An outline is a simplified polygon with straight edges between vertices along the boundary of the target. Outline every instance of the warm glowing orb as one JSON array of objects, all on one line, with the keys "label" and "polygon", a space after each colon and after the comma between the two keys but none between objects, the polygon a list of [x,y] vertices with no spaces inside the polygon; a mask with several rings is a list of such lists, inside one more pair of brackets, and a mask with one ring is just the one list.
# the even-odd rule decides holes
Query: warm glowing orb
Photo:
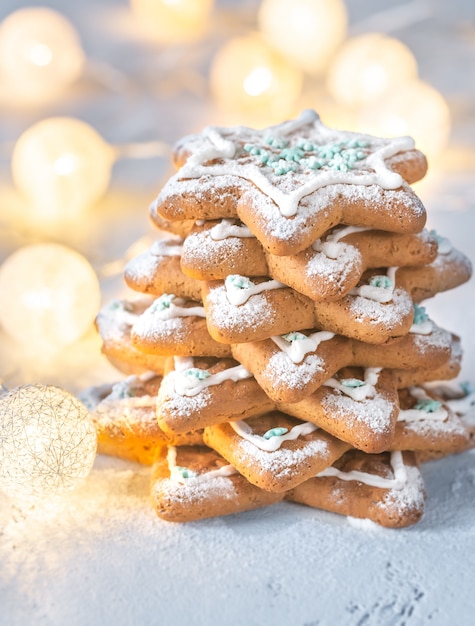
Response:
[{"label": "warm glowing orb", "polygon": [[417,147],[431,159],[436,158],[441,155],[449,140],[451,127],[451,117],[448,105],[444,98],[436,89],[424,82],[416,79],[392,91],[362,112],[360,116],[360,126],[366,132],[378,135],[387,136],[409,135],[414,137]]},{"label": "warm glowing orb", "polygon": [[367,104],[378,99],[393,89],[417,77],[417,64],[414,56],[407,46],[400,41],[382,34],[370,33],[348,39],[341,48],[330,67],[327,80],[330,93],[339,104],[350,107],[355,107]]},{"label": "warm glowing orb", "polygon": [[91,126],[75,118],[58,117],[45,119],[28,128],[19,138],[14,148],[12,158],[12,176],[17,189],[30,201],[39,219],[50,221],[79,217],[82,212],[100,199],[109,186],[112,166],[115,158],[114,151]]},{"label": "warm glowing orb", "polygon": [[347,15],[345,5],[342,0],[263,0],[258,15],[258,20],[261,31],[271,46],[298,67],[304,71],[314,75],[323,73],[327,67],[330,60],[346,36],[347,26]]},{"label": "warm glowing orb", "polygon": [[158,42],[168,44],[186,42],[196,40],[203,36],[208,25],[208,19],[213,8],[214,0],[130,0],[131,8],[148,33]]},{"label": "warm glowing orb", "polygon": [[8,257],[0,268],[0,323],[6,332],[33,352],[52,353],[60,348],[77,340],[89,330],[100,307],[100,288],[96,274],[86,259],[76,252],[62,245],[45,243],[32,245],[21,248]]},{"label": "warm glowing orb", "polygon": [[0,489],[13,497],[24,497],[42,498],[58,494],[76,487],[89,473],[95,458],[97,445],[97,438],[92,418],[88,411],[74,396],[62,389],[49,385],[25,385],[0,395]]},{"label": "warm glowing orb", "polygon": [[7,16],[0,26],[0,81],[10,99],[32,105],[55,98],[62,91],[78,79],[83,70],[85,58],[78,35],[70,22],[59,13],[51,9],[42,7],[26,7],[18,10]]},{"label": "warm glowing orb", "polygon": [[213,61],[210,74],[210,85],[215,100],[226,112],[265,115],[270,120],[280,120],[291,113],[302,88],[302,74],[290,66],[281,56],[277,54],[256,34],[232,39],[219,50]]}]

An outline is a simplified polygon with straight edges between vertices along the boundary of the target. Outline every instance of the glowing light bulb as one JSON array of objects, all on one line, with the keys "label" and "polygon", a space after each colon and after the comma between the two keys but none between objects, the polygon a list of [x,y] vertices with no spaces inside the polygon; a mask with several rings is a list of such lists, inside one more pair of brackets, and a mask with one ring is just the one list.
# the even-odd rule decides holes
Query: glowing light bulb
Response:
[{"label": "glowing light bulb", "polygon": [[110,182],[111,170],[116,154],[113,148],[106,143],[91,126],[81,121],[71,118],[49,118],[32,126],[21,135],[14,148],[12,158],[12,176],[17,189],[29,200],[38,219],[47,221],[76,218],[87,208],[96,202],[106,191]]},{"label": "glowing light bulb", "polygon": [[347,24],[347,16],[344,2],[340,0],[269,0],[263,0],[258,15],[258,21],[261,32],[272,47],[302,70],[313,75],[322,74],[327,67],[330,60],[346,36]]},{"label": "glowing light bulb", "polygon": [[130,0],[131,8],[147,32],[158,42],[167,44],[193,41],[203,36],[208,25],[208,19],[214,4],[214,0]]},{"label": "glowing light bulb", "polygon": [[443,96],[431,86],[424,82],[416,79],[395,89],[360,113],[359,120],[359,128],[365,132],[385,136],[409,135],[414,137],[417,147],[429,157],[434,159],[440,155],[449,141],[451,125],[450,110]]},{"label": "glowing light bulb", "polygon": [[0,489],[14,498],[44,498],[75,488],[89,473],[95,458],[97,446],[97,438],[92,418],[87,409],[73,396],[65,390],[49,385],[25,385],[0,395]]},{"label": "glowing light bulb", "polygon": [[342,105],[350,107],[356,107],[365,105],[380,98],[389,91],[417,77],[417,63],[412,53],[407,46],[398,40],[379,33],[370,33],[348,39],[342,46],[330,67],[327,78],[328,88],[335,100]]},{"label": "glowing light bulb", "polygon": [[218,104],[226,111],[238,114],[265,116],[271,121],[279,121],[291,113],[302,87],[302,77],[301,72],[292,67],[279,55],[274,52],[259,36],[253,34],[248,36],[231,39],[217,53],[212,63],[210,74],[210,84],[213,95]]},{"label": "glowing light bulb", "polygon": [[45,243],[28,246],[21,248],[8,257],[0,268],[0,298],[3,304],[0,310],[0,323],[6,332],[34,353],[49,354],[77,340],[90,329],[100,305],[100,292],[99,283],[94,271],[86,259],[76,252],[62,245]]},{"label": "glowing light bulb", "polygon": [[33,105],[53,99],[76,80],[82,74],[85,58],[79,38],[72,24],[59,13],[49,8],[37,7],[28,7],[16,11],[7,16],[0,26],[0,81],[6,96],[11,100]]}]

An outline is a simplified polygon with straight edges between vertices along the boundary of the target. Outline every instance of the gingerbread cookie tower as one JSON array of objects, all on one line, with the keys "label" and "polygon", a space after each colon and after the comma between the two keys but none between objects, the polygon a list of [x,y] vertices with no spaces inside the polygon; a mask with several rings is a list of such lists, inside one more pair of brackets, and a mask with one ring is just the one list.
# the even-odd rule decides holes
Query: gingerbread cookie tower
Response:
[{"label": "gingerbread cookie tower", "polygon": [[298,119],[261,131],[245,128],[209,128],[178,143],[175,152],[176,173],[165,185],[151,209],[152,220],[162,232],[153,246],[126,266],[125,282],[141,296],[131,302],[117,301],[102,309],[96,321],[107,357],[130,377],[118,384],[95,390],[86,397],[96,417],[101,451],[153,465],[152,496],[159,516],[174,522],[244,511],[285,499],[398,527],[416,522],[423,513],[424,490],[417,462],[470,448],[472,432],[463,417],[463,402],[436,395],[427,383],[456,378],[461,365],[460,339],[435,325],[420,302],[469,280],[470,262],[445,239],[425,229],[426,210],[409,185],[424,176],[427,162],[410,138],[384,139],[327,129],[313,111],[305,111]]}]

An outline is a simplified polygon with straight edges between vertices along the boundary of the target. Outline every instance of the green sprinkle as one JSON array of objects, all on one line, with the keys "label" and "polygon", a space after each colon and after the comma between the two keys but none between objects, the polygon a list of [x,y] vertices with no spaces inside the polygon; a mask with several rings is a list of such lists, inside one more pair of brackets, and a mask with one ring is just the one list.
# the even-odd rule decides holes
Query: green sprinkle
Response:
[{"label": "green sprinkle", "polygon": [[198,476],[198,473],[193,470],[190,469],[182,466],[176,466],[172,468],[172,474],[177,474],[181,477],[186,479],[190,478],[194,478]]},{"label": "green sprinkle", "polygon": [[442,240],[442,236],[439,235],[435,229],[433,229],[429,231],[429,233],[432,237],[436,239],[437,243],[440,244]]},{"label": "green sprinkle", "polygon": [[393,287],[393,283],[390,278],[384,275],[377,275],[372,277],[369,281],[369,285],[380,288],[386,289],[390,289]]},{"label": "green sprinkle", "polygon": [[276,149],[281,150],[288,147],[289,143],[289,141],[284,139],[284,138],[272,135],[267,135],[265,138],[266,143]]},{"label": "green sprinkle", "polygon": [[341,379],[340,382],[343,386],[351,388],[357,388],[362,386],[365,384],[364,381],[357,379],[353,378],[349,378],[347,379]]},{"label": "green sprinkle", "polygon": [[322,158],[331,159],[337,154],[341,152],[342,147],[342,143],[337,143],[333,144],[326,144],[318,147],[318,153]]},{"label": "green sprinkle", "polygon": [[252,155],[259,155],[262,153],[263,149],[258,146],[251,144],[245,144],[243,148],[245,151]]},{"label": "green sprinkle", "polygon": [[279,437],[285,435],[288,431],[288,429],[284,427],[276,427],[267,431],[263,436],[264,439],[268,440],[274,437]]},{"label": "green sprinkle", "polygon": [[430,319],[426,311],[425,307],[419,305],[415,303],[414,306],[414,324],[418,325],[421,324],[426,321]]},{"label": "green sprinkle", "polygon": [[248,278],[240,275],[230,275],[226,278],[226,282],[229,282],[234,288],[241,289],[250,289],[253,285],[252,281]]},{"label": "green sprinkle", "polygon": [[351,149],[352,148],[365,148],[369,146],[369,142],[364,140],[358,140],[354,139],[347,142],[347,147]]},{"label": "green sprinkle", "polygon": [[168,310],[171,306],[172,302],[176,295],[168,294],[164,294],[156,300],[152,306],[152,312]]},{"label": "green sprinkle", "polygon": [[421,410],[427,413],[432,413],[436,411],[441,407],[442,403],[438,401],[431,399],[420,399],[414,407],[417,410]]},{"label": "green sprinkle", "polygon": [[280,157],[285,160],[288,161],[300,162],[305,153],[298,147],[293,148],[286,148],[281,151]]},{"label": "green sprinkle", "polygon": [[475,389],[473,385],[472,385],[470,381],[464,381],[459,383],[459,385],[462,391],[465,395],[469,395],[475,391]]},{"label": "green sprinkle", "polygon": [[290,343],[291,343],[295,341],[301,341],[307,339],[306,335],[302,333],[298,332],[291,332],[281,336],[284,340]]},{"label": "green sprinkle", "polygon": [[304,139],[302,139],[297,143],[297,147],[301,149],[306,152],[312,152],[316,150],[318,146],[316,146],[310,142]]},{"label": "green sprinkle", "polygon": [[270,165],[274,170],[275,175],[279,176],[284,175],[297,169],[296,164],[291,162],[288,162],[282,159],[278,160],[280,161],[272,162]]},{"label": "green sprinkle", "polygon": [[212,375],[207,371],[202,369],[196,368],[190,368],[184,371],[183,370],[183,375],[188,378],[199,380],[204,380],[210,377]]}]

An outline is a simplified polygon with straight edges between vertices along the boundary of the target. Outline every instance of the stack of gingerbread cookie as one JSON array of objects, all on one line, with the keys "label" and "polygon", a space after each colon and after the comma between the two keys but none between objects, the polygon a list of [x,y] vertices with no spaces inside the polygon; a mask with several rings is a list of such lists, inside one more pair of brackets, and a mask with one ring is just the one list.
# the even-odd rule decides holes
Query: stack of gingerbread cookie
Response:
[{"label": "stack of gingerbread cookie", "polygon": [[158,515],[170,521],[184,521],[237,512],[286,500],[375,521],[385,526],[404,526],[416,522],[423,514],[424,490],[418,462],[470,448],[472,432],[458,398],[468,394],[465,388],[450,398],[433,392],[428,382],[454,379],[460,370],[461,350],[459,338],[436,325],[420,302],[470,279],[471,263],[444,238],[425,229],[426,211],[410,185],[424,176],[427,163],[410,138],[384,139],[327,129],[312,110],[297,119],[265,130],[211,127],[180,142],[175,151],[177,172],[165,185],[151,209],[151,218],[161,232],[151,248],[127,264],[124,280],[140,296],[130,301],[115,301],[101,311],[96,321],[107,357],[130,377],[83,395],[94,412],[102,452],[153,464],[152,495]]}]

